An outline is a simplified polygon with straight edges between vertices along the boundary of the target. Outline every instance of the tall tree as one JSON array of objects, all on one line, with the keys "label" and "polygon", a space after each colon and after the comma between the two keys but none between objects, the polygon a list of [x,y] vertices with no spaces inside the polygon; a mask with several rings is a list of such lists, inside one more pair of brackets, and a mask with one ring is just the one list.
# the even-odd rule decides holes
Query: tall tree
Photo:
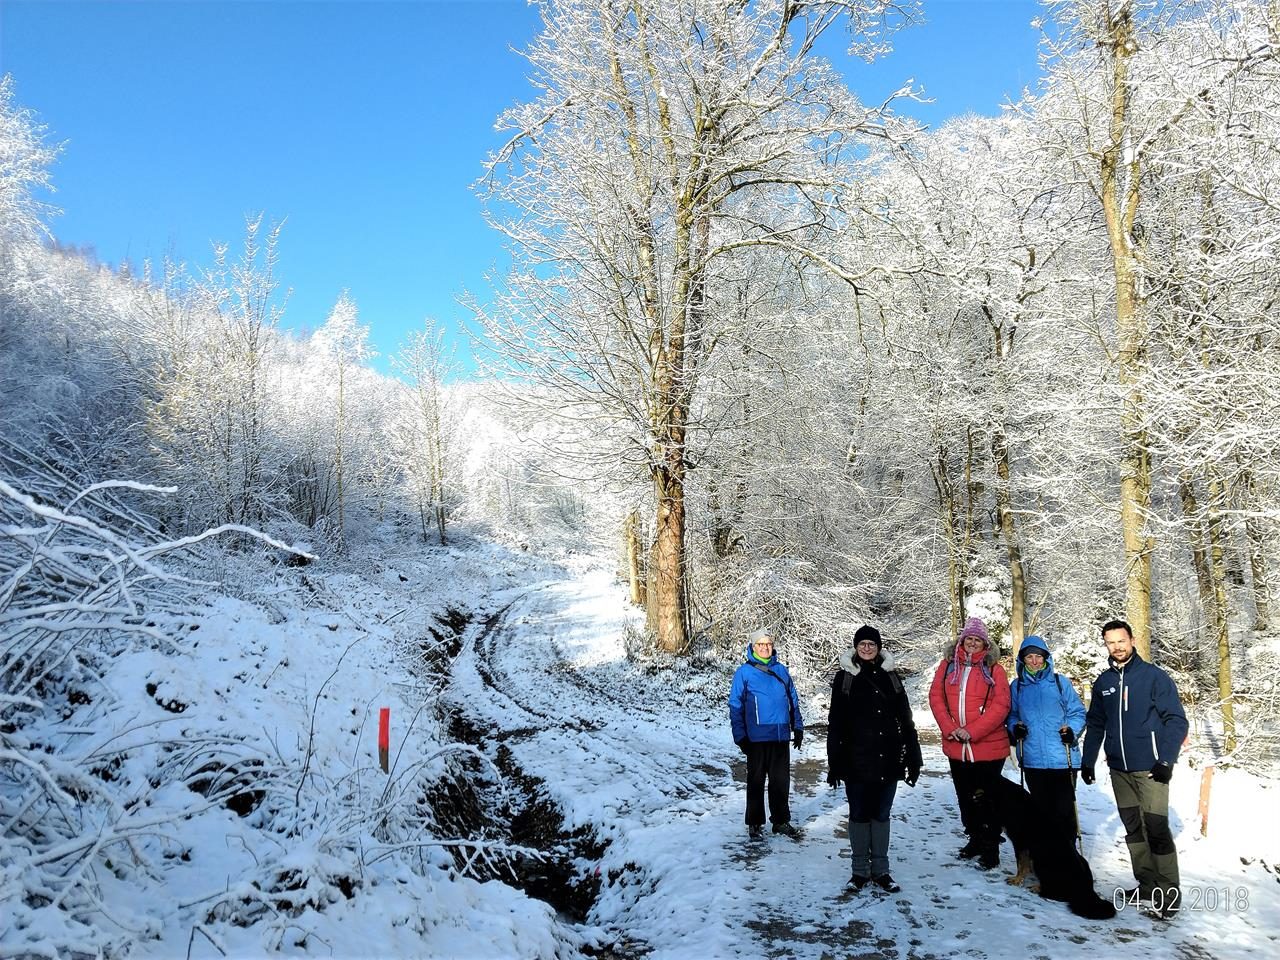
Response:
[{"label": "tall tree", "polygon": [[314,335],[315,345],[327,359],[336,378],[334,382],[334,415],[333,426],[337,521],[337,540],[340,551],[345,547],[347,475],[345,456],[347,448],[348,422],[348,389],[352,373],[373,354],[368,343],[368,328],[359,324],[357,307],[347,291],[343,290],[325,323]]},{"label": "tall tree", "polygon": [[427,538],[427,513],[431,514],[441,546],[446,544],[446,503],[449,459],[447,455],[456,426],[454,406],[446,395],[446,381],[455,375],[456,371],[444,341],[444,331],[432,322],[428,330],[415,332],[393,360],[393,366],[404,379],[409,411],[406,443],[406,469],[413,486],[424,542]]},{"label": "tall tree", "polygon": [[1047,71],[1045,102],[1039,112],[1048,138],[1072,159],[1081,179],[1093,194],[1105,229],[1107,257],[1113,288],[1114,324],[1108,350],[1119,395],[1122,438],[1119,503],[1126,572],[1126,611],[1140,655],[1150,657],[1152,568],[1155,540],[1152,518],[1151,410],[1147,389],[1151,345],[1148,270],[1143,243],[1151,215],[1153,173],[1176,147],[1182,126],[1231,79],[1262,67],[1275,57],[1275,46],[1265,38],[1249,49],[1233,49],[1238,35],[1228,21],[1262,7],[1248,0],[1235,4],[1221,31],[1207,31],[1200,36],[1230,56],[1204,57],[1200,71],[1179,72],[1189,53],[1181,26],[1204,13],[1201,5],[1190,0],[1144,3],[1133,0],[1048,0],[1043,62]]},{"label": "tall tree", "polygon": [[915,8],[873,0],[676,0],[660,4],[647,0],[546,0],[541,6],[545,30],[527,53],[542,96],[503,115],[501,125],[515,132],[510,142],[490,160],[484,186],[494,224],[510,239],[516,265],[492,309],[480,310],[488,336],[505,352],[510,372],[552,388],[559,408],[620,427],[624,434],[622,463],[648,477],[654,514],[647,597],[650,628],[664,650],[684,651],[690,635],[686,561],[686,491],[694,439],[709,426],[699,418],[701,377],[710,356],[744,320],[724,308],[733,264],[762,247],[806,270],[816,264],[856,282],[857,272],[832,261],[824,247],[850,150],[859,135],[876,129],[879,113],[858,104],[812,50],[820,35],[847,18],[856,52],[869,58],[885,49],[884,33]]}]

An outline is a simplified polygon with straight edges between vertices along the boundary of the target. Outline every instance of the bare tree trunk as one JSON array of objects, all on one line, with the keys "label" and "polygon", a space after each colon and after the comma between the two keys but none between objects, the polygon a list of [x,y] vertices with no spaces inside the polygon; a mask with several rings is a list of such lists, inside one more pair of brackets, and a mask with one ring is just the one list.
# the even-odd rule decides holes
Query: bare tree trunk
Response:
[{"label": "bare tree trunk", "polygon": [[682,467],[672,471],[669,467],[659,471],[655,479],[655,491],[658,504],[655,540],[650,555],[648,595],[648,621],[660,647],[666,652],[676,654],[684,652],[688,645],[686,630],[684,555],[685,518]]},{"label": "bare tree trunk", "polygon": [[992,450],[999,483],[996,490],[997,513],[1006,548],[1011,579],[1010,618],[1009,627],[1013,653],[1016,657],[1025,636],[1026,624],[1026,582],[1020,540],[1011,506],[1009,486],[1010,478],[1009,456],[1006,436],[1003,428],[998,428],[993,437]]},{"label": "bare tree trunk", "polygon": [[939,500],[939,513],[942,521],[948,549],[948,590],[952,638],[957,636],[966,618],[966,602],[968,560],[959,530],[959,508],[950,477],[947,471],[947,457],[945,447],[939,447],[936,463],[931,461],[930,466]]},{"label": "bare tree trunk", "polygon": [[1270,625],[1270,593],[1267,564],[1263,541],[1263,534],[1253,508],[1257,501],[1255,482],[1252,470],[1242,466],[1240,489],[1247,501],[1244,525],[1249,554],[1255,609],[1255,630],[1266,631]]},{"label": "bare tree trunk", "polygon": [[625,525],[625,532],[631,602],[639,607],[645,605],[646,599],[642,557],[643,549],[640,534],[640,520],[638,511],[633,510],[628,514]]},{"label": "bare tree trunk", "polygon": [[1185,474],[1179,479],[1179,493],[1192,554],[1192,561],[1196,576],[1201,609],[1206,632],[1211,632],[1218,621],[1217,603],[1205,545],[1205,531],[1191,478]]},{"label": "bare tree trunk", "polygon": [[1229,754],[1236,748],[1236,731],[1234,714],[1232,670],[1229,642],[1229,603],[1226,582],[1226,566],[1220,525],[1217,521],[1222,502],[1223,492],[1221,481],[1213,477],[1209,484],[1209,509],[1210,521],[1208,525],[1209,541],[1210,569],[1218,615],[1215,624],[1215,637],[1217,645],[1217,668],[1219,700],[1224,724],[1224,747]]},{"label": "bare tree trunk", "polygon": [[977,503],[981,496],[981,483],[974,478],[975,447],[973,427],[966,429],[966,456],[964,468],[965,494],[965,535],[966,557],[971,559],[973,553],[972,538],[981,535],[978,529],[976,518],[977,514]]},{"label": "bare tree trunk", "polygon": [[1153,540],[1147,525],[1151,493],[1151,472],[1145,424],[1146,403],[1141,384],[1147,361],[1147,333],[1139,284],[1139,265],[1132,236],[1140,199],[1141,154],[1130,142],[1130,61],[1138,49],[1133,37],[1132,10],[1122,6],[1108,15],[1108,36],[1104,39],[1112,59],[1110,136],[1100,162],[1100,194],[1112,258],[1116,302],[1117,374],[1123,391],[1120,511],[1126,566],[1126,613],[1140,657],[1150,659],[1150,616]]},{"label": "bare tree trunk", "polygon": [[430,456],[432,489],[431,493],[434,506],[435,519],[441,547],[447,545],[444,494],[445,471],[441,417],[440,382],[440,353],[438,339],[433,346],[431,357],[432,363],[429,397]]}]

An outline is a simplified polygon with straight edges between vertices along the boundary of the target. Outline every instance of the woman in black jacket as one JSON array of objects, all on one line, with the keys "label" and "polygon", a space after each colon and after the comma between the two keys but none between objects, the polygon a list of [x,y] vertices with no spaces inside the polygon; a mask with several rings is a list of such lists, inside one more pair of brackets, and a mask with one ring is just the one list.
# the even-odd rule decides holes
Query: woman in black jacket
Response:
[{"label": "woman in black jacket", "polygon": [[883,651],[880,633],[874,627],[861,626],[854,635],[854,648],[841,655],[841,668],[833,679],[828,740],[829,785],[837,786],[844,781],[849,805],[849,834],[852,853],[852,874],[849,885],[858,891],[870,881],[890,893],[901,890],[889,872],[890,813],[899,779],[914,787],[922,765],[920,746],[908,699],[890,655]]}]

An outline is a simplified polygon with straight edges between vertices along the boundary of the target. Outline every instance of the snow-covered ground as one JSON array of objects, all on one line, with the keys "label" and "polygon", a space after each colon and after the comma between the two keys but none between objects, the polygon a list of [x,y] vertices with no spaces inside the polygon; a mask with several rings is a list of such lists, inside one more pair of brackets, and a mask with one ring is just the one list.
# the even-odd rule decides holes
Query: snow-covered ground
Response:
[{"label": "snow-covered ground", "polygon": [[[742,765],[729,737],[725,699],[734,662],[696,671],[680,660],[628,660],[623,637],[639,620],[610,572],[582,558],[558,565],[472,541],[464,550],[390,547],[323,568],[236,564],[210,573],[248,585],[197,608],[155,612],[155,622],[178,646],[162,651],[141,644],[117,658],[107,679],[112,696],[69,705],[71,753],[100,760],[113,784],[127,783],[134,797],[110,829],[132,836],[131,860],[95,872],[97,942],[134,956],[255,957],[272,954],[344,957],[976,957],[1084,956],[1123,941],[1161,956],[1250,958],[1275,955],[1280,928],[1275,785],[1234,771],[1217,775],[1208,838],[1199,836],[1197,771],[1181,766],[1172,790],[1187,907],[1172,924],[1125,911],[1112,922],[1087,922],[1004,881],[1012,866],[987,875],[953,858],[961,839],[952,789],[937,745],[925,745],[926,769],[916,789],[902,787],[894,812],[893,860],[903,893],[848,895],[844,794],[826,787],[822,735],[815,730],[796,759],[792,809],[805,837],[748,844],[743,823]],[[57,903],[8,890],[0,898],[0,957],[68,955]],[[1104,895],[1132,880],[1106,778],[1079,793],[1086,852]],[[513,816],[538,821],[512,837],[488,829],[478,844],[452,844],[467,803],[439,792],[462,768],[487,797],[510,796]],[[376,727],[379,707],[391,708],[391,774],[378,769]],[[459,862],[497,850],[483,881],[459,874]],[[554,847],[568,857],[556,879],[543,881],[539,859]],[[523,859],[506,857],[540,830],[559,833]],[[208,765],[207,781],[241,770],[241,786],[223,790],[196,775]],[[933,729],[917,679],[912,691],[922,732]]]},{"label": "snow-covered ground", "polygon": [[[1274,871],[1280,860],[1280,834],[1274,821],[1275,786],[1241,774],[1219,775],[1214,784],[1210,836],[1200,838],[1197,812],[1199,777],[1182,767],[1173,784],[1173,803],[1187,905],[1171,924],[1125,910],[1112,922],[1084,922],[1059,905],[1007,884],[1013,857],[1005,845],[1005,870],[985,874],[953,857],[961,837],[953,792],[939,748],[926,746],[926,770],[915,790],[903,787],[894,810],[892,856],[903,893],[848,896],[843,888],[849,872],[843,793],[825,786],[825,752],[820,738],[812,736],[796,759],[793,816],[804,828],[804,839],[748,843],[743,824],[742,768],[727,730],[727,673],[692,675],[674,666],[645,673],[624,658],[622,639],[627,610],[620,590],[604,572],[517,588],[500,620],[457,661],[450,694],[512,750],[525,771],[537,774],[574,824],[592,824],[609,845],[598,865],[605,882],[584,934],[596,945],[616,942],[619,955],[647,948],[655,957],[788,956],[982,957],[1089,956],[1105,945],[1131,941],[1160,955],[1231,957],[1272,955],[1280,935],[1280,907]],[[1102,896],[1133,883],[1106,775],[1079,794],[1085,844]],[[922,732],[933,729],[926,707],[916,713]]]}]

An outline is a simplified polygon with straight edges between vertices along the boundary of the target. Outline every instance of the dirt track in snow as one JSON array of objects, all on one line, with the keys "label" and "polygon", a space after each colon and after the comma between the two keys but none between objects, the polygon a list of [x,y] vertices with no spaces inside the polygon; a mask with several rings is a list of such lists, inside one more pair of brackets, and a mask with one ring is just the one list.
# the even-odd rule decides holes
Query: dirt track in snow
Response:
[{"label": "dirt track in snow", "polygon": [[[604,929],[602,955],[923,958],[945,956],[1087,957],[1101,946],[1152,940],[1149,948],[1188,959],[1235,954],[1214,949],[1213,929],[1190,921],[1173,928],[1129,912],[1110,922],[1086,922],[1003,881],[1011,869],[982,874],[952,856],[962,840],[944,762],[935,747],[926,747],[926,770],[914,791],[902,786],[893,816],[893,858],[903,894],[845,893],[849,867],[843,797],[825,785],[825,748],[813,735],[794,763],[793,818],[806,831],[803,841],[746,842],[742,821],[744,768],[729,742],[721,682],[692,692],[681,688],[688,679],[669,670],[646,673],[623,659],[620,637],[601,637],[596,606],[612,588],[602,582],[549,581],[511,596],[495,613],[468,629],[452,670],[448,700],[479,730],[487,750],[505,753],[563,815],[562,833],[590,830],[598,860],[577,865],[578,873],[598,884],[587,923]],[[1109,896],[1108,879],[1100,874],[1098,890]]]}]

